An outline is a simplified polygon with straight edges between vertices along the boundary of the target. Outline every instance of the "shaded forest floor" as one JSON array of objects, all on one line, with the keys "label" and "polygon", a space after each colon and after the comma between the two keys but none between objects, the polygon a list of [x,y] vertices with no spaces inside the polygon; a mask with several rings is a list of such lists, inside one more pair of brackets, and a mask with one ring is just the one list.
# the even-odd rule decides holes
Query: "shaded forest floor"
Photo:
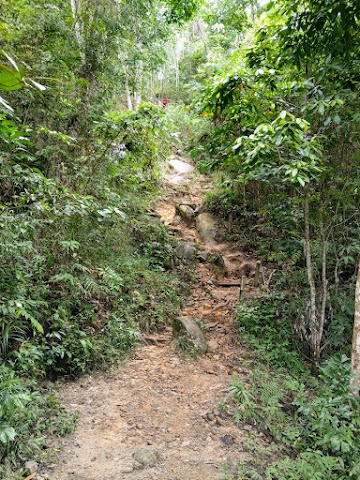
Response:
[{"label": "shaded forest floor", "polygon": [[[206,262],[193,262],[193,281],[190,294],[185,300],[180,314],[192,316],[199,320],[205,332],[209,348],[206,355],[191,356],[191,352],[184,353],[173,338],[171,326],[158,333],[143,336],[143,341],[128,361],[106,376],[98,373],[64,385],[60,392],[63,404],[68,410],[79,412],[79,419],[75,434],[62,440],[62,450],[57,464],[50,465],[42,476],[51,480],[151,480],[206,480],[222,478],[224,467],[235,474],[236,463],[247,454],[243,445],[253,429],[250,425],[235,426],[231,413],[220,407],[234,372],[240,377],[247,377],[246,360],[250,355],[241,343],[232,323],[234,308],[239,296],[239,287],[222,288],[216,285],[217,280],[228,282],[239,281],[239,271],[246,258],[243,253],[235,250],[232,245],[221,243],[208,245],[200,238],[193,222],[186,222],[175,215],[178,203],[187,202],[200,206],[204,192],[211,188],[207,179],[196,174],[176,172],[165,177],[166,196],[157,203],[156,210],[164,223],[169,225],[170,231],[186,242],[195,242],[201,252],[219,252],[225,260],[228,275],[224,278]],[[259,293],[251,286],[252,280],[248,278],[245,287],[246,297],[255,296]]]}]

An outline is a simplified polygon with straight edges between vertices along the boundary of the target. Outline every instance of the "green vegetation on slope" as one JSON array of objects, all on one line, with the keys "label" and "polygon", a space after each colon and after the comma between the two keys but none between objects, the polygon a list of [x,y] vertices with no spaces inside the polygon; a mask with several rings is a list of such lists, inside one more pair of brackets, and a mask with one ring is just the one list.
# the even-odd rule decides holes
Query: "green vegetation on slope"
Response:
[{"label": "green vegetation on slope", "polygon": [[[353,371],[358,371],[358,340],[351,349],[354,320],[354,293],[360,253],[359,178],[359,32],[360,12],[358,2],[311,0],[262,2],[221,0],[217,2],[207,2],[177,45],[177,79],[181,80],[176,96],[189,104],[188,110],[203,117],[203,129],[197,142],[188,145],[200,171],[217,173],[215,189],[207,194],[207,208],[222,216],[230,240],[238,243],[239,248],[263,260],[266,286],[262,298],[243,302],[239,307],[236,320],[242,340],[253,348],[257,361],[270,363],[272,367],[255,369],[244,383],[235,378],[230,392],[237,422],[252,424],[254,440],[248,451],[255,457],[240,468],[236,479],[357,479],[359,475],[359,402],[355,395],[359,388],[359,377],[350,393],[350,366],[348,360],[351,354]],[[260,435],[264,435],[270,447],[263,451]],[[354,339],[360,333],[354,328]]]},{"label": "green vegetation on slope", "polygon": [[149,1],[125,2],[85,0],[81,2],[3,0],[0,15],[0,32],[2,40],[0,67],[0,385],[0,476],[3,480],[23,478],[25,460],[46,459],[53,435],[63,435],[74,427],[74,419],[61,409],[55,393],[48,390],[47,381],[63,376],[72,377],[122,359],[127,351],[138,342],[141,331],[164,327],[177,311],[180,300],[178,294],[179,281],[171,271],[172,247],[169,243],[166,230],[147,214],[159,187],[158,176],[159,167],[169,153],[170,139],[165,123],[164,110],[159,106],[140,101],[150,75],[165,61],[164,44],[172,33],[172,23],[181,24],[192,16],[196,8],[195,2]]},{"label": "green vegetation on slope", "polygon": [[[348,392],[348,366],[353,322],[355,273],[359,260],[359,5],[341,0],[284,0],[263,5],[254,0],[207,2],[185,1],[82,1],[4,0],[0,18],[3,51],[0,63],[0,270],[0,476],[5,479],[22,478],[21,467],[28,458],[43,457],[50,435],[70,432],[74,421],[60,410],[55,395],[44,390],[42,379],[77,375],[119,359],[139,340],[139,329],[161,328],[176,311],[178,283],[171,270],[172,249],[165,229],[147,217],[147,210],[158,189],[158,167],[172,147],[190,150],[201,171],[218,172],[216,188],[207,196],[208,207],[222,215],[229,227],[229,238],[267,262],[273,273],[270,289],[280,293],[240,305],[236,322],[245,341],[255,349],[261,360],[277,363],[280,370],[260,375],[255,369],[246,385],[235,378],[230,393],[237,406],[235,420],[267,425],[260,431],[280,449],[275,460],[272,449],[262,453],[256,443],[249,447],[260,457],[257,465],[246,465],[238,478],[357,480],[359,404]],[[165,112],[159,105],[159,96],[167,94],[171,101]],[[154,104],[140,102],[143,97]]]}]

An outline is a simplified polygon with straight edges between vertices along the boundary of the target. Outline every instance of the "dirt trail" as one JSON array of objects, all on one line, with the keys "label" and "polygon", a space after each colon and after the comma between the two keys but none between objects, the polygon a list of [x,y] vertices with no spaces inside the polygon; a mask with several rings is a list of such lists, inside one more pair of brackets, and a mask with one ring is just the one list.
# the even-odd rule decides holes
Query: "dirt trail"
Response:
[{"label": "dirt trail", "polygon": [[[192,315],[200,320],[205,330],[209,346],[209,353],[196,359],[186,357],[176,349],[170,326],[163,332],[146,337],[146,342],[137,348],[133,358],[119,367],[114,375],[107,377],[99,374],[85,377],[76,382],[67,384],[60,390],[63,403],[68,409],[80,412],[76,434],[63,440],[63,448],[57,465],[50,466],[43,477],[52,480],[207,480],[220,478],[223,464],[234,465],[244,454],[242,445],[248,434],[249,428],[243,430],[235,426],[230,415],[222,411],[219,407],[234,371],[240,376],[246,375],[246,370],[241,364],[241,355],[245,355],[239,345],[232,323],[233,309],[239,294],[239,288],[220,288],[213,283],[214,274],[206,263],[197,263],[195,274],[196,280],[182,310],[182,315]],[[188,173],[174,172],[174,176],[168,175],[169,188],[167,197],[158,204],[157,210],[163,221],[171,224],[175,213],[175,204],[185,198],[199,206],[205,190],[210,188],[207,180],[201,177],[191,181],[187,180]],[[172,230],[180,230],[183,240],[198,242],[203,251],[218,251],[225,256],[230,271],[226,281],[239,280],[238,266],[244,261],[244,256],[227,245],[205,246],[199,237],[194,226],[182,222]],[[156,460],[145,467],[134,459],[144,445],[146,450],[157,454]],[[248,295],[252,288],[247,285]]]}]

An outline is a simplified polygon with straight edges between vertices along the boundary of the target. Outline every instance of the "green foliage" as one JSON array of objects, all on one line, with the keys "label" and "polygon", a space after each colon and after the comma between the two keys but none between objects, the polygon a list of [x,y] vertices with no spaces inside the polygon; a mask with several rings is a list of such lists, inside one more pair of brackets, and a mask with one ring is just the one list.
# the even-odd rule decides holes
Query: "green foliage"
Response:
[{"label": "green foliage", "polygon": [[180,349],[185,355],[190,357],[193,358],[197,358],[199,351],[190,339],[183,335],[179,335],[176,340],[176,344],[179,351]]},{"label": "green foliage", "polygon": [[166,13],[166,16],[169,22],[174,23],[181,24],[193,17],[197,10],[200,0],[166,0],[165,4],[169,7]]},{"label": "green foliage", "polygon": [[[163,111],[149,104],[143,104],[137,112],[110,113],[92,124],[93,146],[77,142],[72,136],[44,127],[31,129],[4,113],[0,113],[0,139],[1,159],[0,194],[1,254],[0,350],[5,381],[0,381],[0,395],[4,398],[0,428],[2,468],[1,478],[15,478],[24,459],[35,458],[34,448],[44,446],[46,436],[56,433],[63,433],[68,429],[61,408],[37,387],[34,379],[45,377],[52,379],[62,375],[75,376],[123,358],[127,351],[139,341],[141,328],[150,329],[164,327],[179,305],[178,283],[170,271],[172,252],[165,229],[155,225],[145,213],[152,195],[156,190],[157,167],[167,153],[167,144],[164,140]],[[63,163],[61,176],[53,159],[60,152],[73,160],[70,169]],[[119,144],[125,144],[125,159],[115,151]],[[49,144],[36,148],[43,141],[54,142],[54,148]],[[77,156],[81,144],[82,155]]]},{"label": "green foliage", "polygon": [[[321,0],[309,1],[303,0],[285,1],[281,7],[282,12],[287,16],[287,28],[281,33],[280,40],[281,44],[290,47],[289,55],[299,66],[315,55],[320,54],[328,59],[339,59],[346,62],[347,68],[350,61],[354,60],[359,47],[357,42],[360,13],[359,5],[355,2],[350,3],[343,0],[333,0],[329,1]],[[301,23],[301,32],[298,27]]]},{"label": "green foliage", "polygon": [[13,469],[19,458],[26,459],[42,459],[42,450],[48,446],[47,436],[52,435],[65,435],[73,430],[75,417],[65,413],[54,393],[50,391],[43,391],[33,382],[20,379],[9,366],[2,364],[0,368],[0,468],[1,478],[14,478],[15,473]]},{"label": "green foliage", "polygon": [[286,299],[282,294],[274,294],[248,302],[244,302],[239,305],[237,309],[235,322],[245,342],[253,348],[262,360],[271,364],[275,364],[279,367],[297,369],[303,370],[300,360],[299,348],[292,324],[292,320],[288,310]]},{"label": "green foliage", "polygon": [[[202,109],[211,114],[214,132],[195,153],[202,170],[217,170],[221,172],[219,190],[209,202],[226,217],[231,212],[235,219],[232,237],[250,251],[257,251],[265,260],[276,262],[276,269],[283,271],[282,286],[303,297],[308,297],[306,262],[303,252],[304,223],[303,198],[305,189],[310,199],[310,247],[315,279],[316,303],[320,305],[324,289],[321,283],[326,282],[328,292],[325,313],[330,320],[325,323],[323,344],[330,347],[340,343],[331,337],[337,328],[345,330],[350,321],[351,314],[344,316],[338,299],[348,296],[354,282],[354,268],[342,269],[349,249],[357,242],[359,222],[357,201],[350,192],[358,191],[357,158],[358,128],[349,134],[358,120],[358,97],[345,86],[338,69],[325,73],[326,61],[322,57],[320,69],[316,69],[310,62],[311,48],[307,54],[306,72],[298,71],[290,60],[294,40],[288,33],[289,18],[280,16],[279,11],[291,10],[299,20],[303,16],[296,8],[313,9],[320,19],[322,2],[283,2],[278,8],[271,11],[259,32],[253,52],[242,56],[244,65],[233,65],[231,61],[212,79],[204,83]],[[300,315],[293,323],[302,342],[310,339],[300,333],[301,327]],[[324,227],[326,239],[322,235],[320,225]],[[357,42],[353,31],[352,46]],[[326,280],[321,276],[325,266]],[[287,62],[281,57],[289,54]],[[352,117],[351,127],[346,119]],[[274,41],[278,33],[280,42]],[[346,165],[350,167],[350,180]],[[355,74],[351,81],[357,83]],[[352,76],[354,67],[349,65]],[[305,300],[302,309],[307,310]],[[313,63],[319,61],[312,56]]]},{"label": "green foliage", "polygon": [[[269,480],[277,479],[310,480],[315,478],[333,480],[354,479],[358,477],[358,465],[359,445],[358,438],[360,426],[360,402],[348,391],[349,379],[349,365],[347,357],[337,358],[333,357],[321,368],[319,385],[312,381],[312,391],[306,389],[304,384],[288,375],[268,371],[264,368],[252,371],[246,381],[233,377],[225,402],[231,401],[235,407],[234,416],[237,423],[249,423],[253,425],[254,430],[260,431],[273,441],[277,442],[276,456],[281,458],[274,461],[274,452],[268,446],[261,454],[255,456],[256,462],[255,466],[244,463],[241,469],[243,479],[265,478]],[[247,448],[254,454],[253,446],[248,442]]]},{"label": "green foliage", "polygon": [[97,122],[94,132],[99,138],[99,152],[98,161],[106,161],[106,173],[111,179],[110,186],[123,196],[129,190],[136,191],[140,188],[146,189],[146,193],[150,193],[156,186],[159,166],[164,163],[165,159],[169,152],[164,119],[164,113],[162,109],[151,104],[142,103],[137,111],[110,111],[101,121]]},{"label": "green foliage", "polygon": [[[24,69],[19,65],[4,51],[0,51],[1,55],[5,57],[8,63],[8,64],[0,63],[0,91],[11,91],[18,90],[22,88],[26,85],[35,87],[41,91],[45,90],[45,87],[34,80],[30,79],[26,79],[24,76]],[[4,107],[6,111],[14,112],[13,108],[6,102],[6,101],[1,95],[0,97],[0,106]],[[11,67],[9,65],[10,63]]]},{"label": "green foliage", "polygon": [[198,143],[200,138],[207,134],[210,126],[208,121],[205,117],[201,117],[191,108],[180,103],[174,104],[176,105],[170,104],[167,106],[165,114],[166,114],[167,128],[169,129],[170,137],[170,141],[173,147],[183,149],[188,151],[193,149]]}]

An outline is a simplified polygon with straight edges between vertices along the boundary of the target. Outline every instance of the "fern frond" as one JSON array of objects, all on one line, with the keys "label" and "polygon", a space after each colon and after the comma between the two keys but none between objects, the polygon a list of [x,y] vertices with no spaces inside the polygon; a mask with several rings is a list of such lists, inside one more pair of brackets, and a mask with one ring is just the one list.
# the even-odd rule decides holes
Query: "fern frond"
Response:
[{"label": "fern frond", "polygon": [[124,285],[124,281],[121,275],[119,275],[116,271],[111,268],[107,266],[103,268],[99,268],[98,271],[100,274],[105,284],[112,293],[119,293]]}]

